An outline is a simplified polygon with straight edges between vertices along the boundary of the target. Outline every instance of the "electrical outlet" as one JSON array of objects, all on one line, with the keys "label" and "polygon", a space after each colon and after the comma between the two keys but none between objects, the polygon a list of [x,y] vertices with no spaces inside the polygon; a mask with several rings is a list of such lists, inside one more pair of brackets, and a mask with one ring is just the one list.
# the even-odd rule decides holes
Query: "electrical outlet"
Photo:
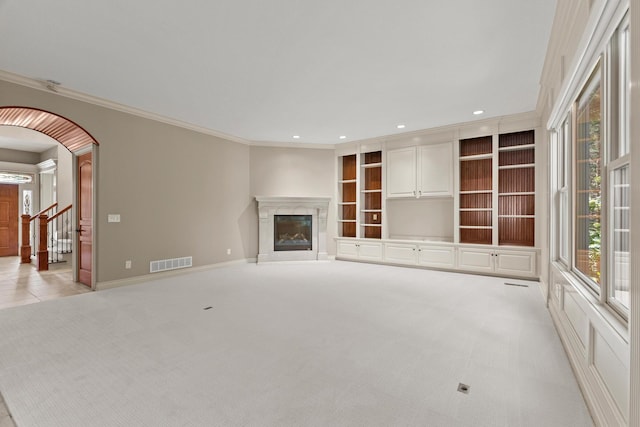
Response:
[{"label": "electrical outlet", "polygon": [[125,263],[125,269],[131,269],[131,260],[126,260]]},{"label": "electrical outlet", "polygon": [[231,255],[231,250],[229,247],[226,252],[228,254],[226,255]]},{"label": "electrical outlet", "polygon": [[373,220],[376,221],[378,220],[378,215],[379,214],[375,213],[373,215]]}]

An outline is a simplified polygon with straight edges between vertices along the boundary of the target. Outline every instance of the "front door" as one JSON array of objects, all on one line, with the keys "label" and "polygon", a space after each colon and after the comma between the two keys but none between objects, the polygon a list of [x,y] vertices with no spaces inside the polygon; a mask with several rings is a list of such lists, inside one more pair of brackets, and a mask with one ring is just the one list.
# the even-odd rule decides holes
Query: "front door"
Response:
[{"label": "front door", "polygon": [[78,180],[78,201],[77,205],[78,229],[79,236],[78,241],[78,280],[87,286],[91,286],[92,264],[92,192],[93,188],[92,181],[92,152],[79,156],[77,176]]},{"label": "front door", "polygon": [[18,185],[6,184],[0,184],[0,256],[18,256],[18,251]]}]

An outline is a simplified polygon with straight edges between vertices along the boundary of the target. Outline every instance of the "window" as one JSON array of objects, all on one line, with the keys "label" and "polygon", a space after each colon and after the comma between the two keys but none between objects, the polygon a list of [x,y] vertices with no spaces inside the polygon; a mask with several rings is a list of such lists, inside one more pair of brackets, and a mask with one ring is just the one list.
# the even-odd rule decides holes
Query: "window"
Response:
[{"label": "window", "polygon": [[629,310],[630,300],[629,290],[630,278],[630,197],[630,172],[628,163],[612,170],[611,185],[612,204],[611,221],[611,246],[609,263],[610,267],[610,282],[608,298],[610,303],[616,308],[621,309],[623,313]]},{"label": "window", "polygon": [[593,289],[599,290],[601,282],[601,211],[602,195],[601,191],[602,177],[602,140],[601,136],[602,114],[602,99],[601,68],[598,64],[577,101],[576,118],[575,165],[575,186],[574,199],[575,203],[574,224],[575,228],[574,245],[574,266],[577,271]]},{"label": "window", "polygon": [[564,265],[571,275],[597,296],[599,301],[622,319],[628,319],[630,314],[630,276],[631,250],[630,237],[631,211],[630,120],[630,47],[629,16],[616,23],[611,23],[611,37],[597,57],[593,57],[591,73],[581,65],[579,74],[586,79],[571,96],[563,99],[560,105],[565,106],[568,113],[555,115],[553,132],[550,139],[551,155],[552,229],[553,260]]},{"label": "window", "polygon": [[558,248],[558,260],[569,267],[569,238],[570,234],[569,215],[570,210],[569,199],[569,183],[567,167],[567,160],[569,157],[568,148],[568,144],[571,140],[570,127],[570,118],[566,118],[559,133],[558,145],[558,231],[559,235]]},{"label": "window", "polygon": [[607,166],[609,180],[610,184],[608,193],[610,209],[609,213],[608,232],[609,238],[608,275],[607,302],[623,316],[627,317],[630,304],[629,287],[630,275],[630,198],[629,139],[630,118],[629,111],[629,90],[630,86],[629,61],[630,56],[629,43],[629,22],[626,18],[612,39],[610,63],[613,75],[611,93],[618,99],[613,99],[612,114],[618,120],[611,120],[618,125],[612,127],[609,154]]}]

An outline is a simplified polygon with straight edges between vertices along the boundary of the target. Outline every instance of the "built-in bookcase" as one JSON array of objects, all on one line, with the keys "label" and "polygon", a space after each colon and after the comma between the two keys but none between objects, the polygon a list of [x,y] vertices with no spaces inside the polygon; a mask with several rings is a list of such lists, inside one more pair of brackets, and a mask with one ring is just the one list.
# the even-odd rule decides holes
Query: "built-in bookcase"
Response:
[{"label": "built-in bookcase", "polygon": [[382,234],[382,151],[375,151],[361,154],[361,198],[362,202],[360,211],[361,237],[380,239]]},{"label": "built-in bookcase", "polygon": [[339,188],[338,216],[339,228],[338,232],[341,237],[356,237],[356,231],[357,227],[356,223],[357,207],[357,165],[356,154],[339,157],[340,167],[340,174],[338,182]]},{"label": "built-in bookcase", "polygon": [[498,245],[534,246],[535,228],[535,139],[534,130],[499,135],[498,218]]},{"label": "built-in bookcase", "polygon": [[[487,244],[494,244],[494,228],[497,224],[497,245],[534,246],[535,232],[535,137],[534,130],[526,131],[497,135],[497,155],[493,145],[494,137],[490,136],[460,140],[460,182],[459,205],[459,227],[460,243]],[[494,174],[494,167],[497,167],[497,175]],[[493,181],[496,175],[497,182]]]},{"label": "built-in bookcase", "polygon": [[492,136],[480,137],[460,140],[460,158],[459,231],[461,243],[492,244],[493,198],[493,159]]}]

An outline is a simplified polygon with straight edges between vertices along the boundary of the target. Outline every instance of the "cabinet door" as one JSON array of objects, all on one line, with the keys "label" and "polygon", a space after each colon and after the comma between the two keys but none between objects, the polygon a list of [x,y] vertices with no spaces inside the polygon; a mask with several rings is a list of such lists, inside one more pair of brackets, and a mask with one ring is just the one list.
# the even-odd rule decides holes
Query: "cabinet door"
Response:
[{"label": "cabinet door", "polygon": [[388,151],[386,159],[387,169],[387,197],[416,197],[416,148],[414,147],[400,149]]},{"label": "cabinet door", "polygon": [[389,243],[385,243],[385,252],[384,256],[385,262],[397,264],[416,265],[416,245],[411,244]]},{"label": "cabinet door", "polygon": [[344,258],[357,259],[357,255],[358,253],[357,249],[357,244],[355,240],[337,240],[337,257]]},{"label": "cabinet door", "polygon": [[418,265],[440,268],[455,268],[455,251],[454,247],[439,246],[419,245],[418,250]]},{"label": "cabinet door", "polygon": [[463,270],[486,272],[493,272],[493,257],[494,251],[486,249],[464,248],[459,248],[458,253],[458,267]]},{"label": "cabinet door", "polygon": [[418,149],[418,193],[419,197],[437,196],[451,196],[453,193],[453,176],[452,172],[453,162],[453,148],[452,143],[444,143],[435,145],[421,146]]},{"label": "cabinet door", "polygon": [[358,241],[358,259],[372,261],[382,261],[383,258],[382,253],[382,242],[370,242]]},{"label": "cabinet door", "polygon": [[536,252],[532,251],[508,251],[498,250],[496,253],[496,257],[495,272],[510,275],[534,277],[536,274]]}]

